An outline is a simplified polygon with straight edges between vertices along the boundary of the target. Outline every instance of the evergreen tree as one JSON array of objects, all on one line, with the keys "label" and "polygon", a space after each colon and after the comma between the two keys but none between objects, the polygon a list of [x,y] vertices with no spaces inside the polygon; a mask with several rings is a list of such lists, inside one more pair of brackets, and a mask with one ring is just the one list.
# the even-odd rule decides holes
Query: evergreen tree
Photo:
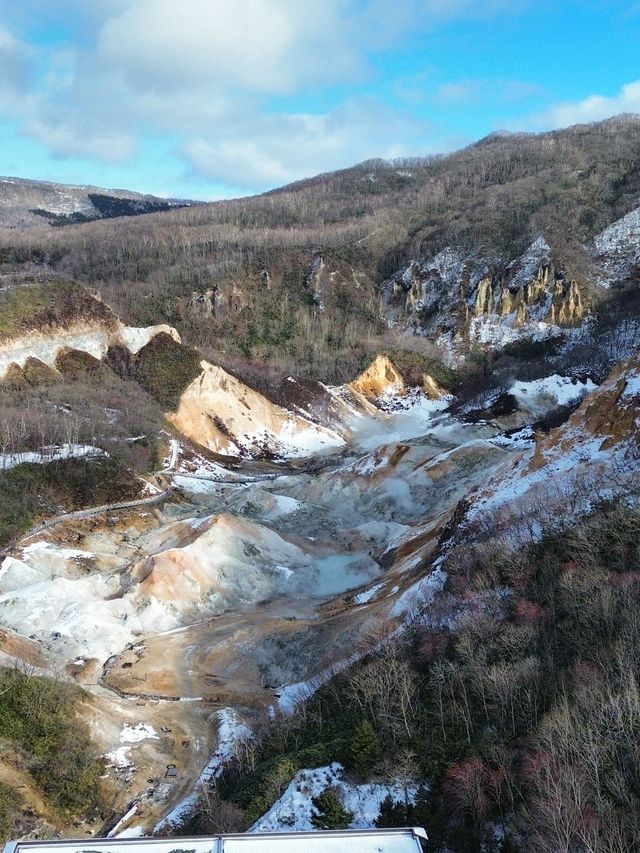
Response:
[{"label": "evergreen tree", "polygon": [[345,809],[337,790],[329,787],[316,797],[312,798],[312,803],[319,814],[312,816],[311,821],[314,827],[318,829],[344,829],[348,828],[354,818],[354,814]]},{"label": "evergreen tree", "polygon": [[363,772],[374,764],[379,749],[379,745],[377,735],[371,723],[367,720],[361,721],[356,730],[352,741],[349,747],[352,766],[359,772]]},{"label": "evergreen tree", "polygon": [[428,790],[424,785],[420,785],[417,791],[414,805],[410,807],[410,825],[425,828],[431,823],[433,811],[433,807],[429,800]]},{"label": "evergreen tree", "polygon": [[407,808],[405,804],[394,800],[390,793],[387,795],[381,804],[379,814],[375,821],[376,827],[381,828],[403,827],[408,825],[408,819]]}]

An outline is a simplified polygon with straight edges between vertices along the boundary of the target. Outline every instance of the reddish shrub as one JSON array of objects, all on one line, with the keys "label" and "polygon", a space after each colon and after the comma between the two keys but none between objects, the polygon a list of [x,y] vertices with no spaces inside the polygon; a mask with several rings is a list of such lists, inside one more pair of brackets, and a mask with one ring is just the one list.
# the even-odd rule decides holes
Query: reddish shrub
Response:
[{"label": "reddish shrub", "polygon": [[543,620],[545,616],[545,612],[544,608],[535,602],[523,598],[517,600],[515,610],[515,617],[517,621],[524,623],[538,623]]},{"label": "reddish shrub", "polygon": [[445,801],[456,815],[460,817],[470,817],[477,825],[488,817],[491,805],[491,799],[489,790],[491,783],[490,773],[486,765],[479,759],[470,759],[452,766],[447,772],[442,785],[442,794]]},{"label": "reddish shrub", "polygon": [[449,642],[449,637],[445,632],[431,631],[427,631],[421,636],[418,652],[419,659],[423,662],[428,664],[444,656],[446,652]]}]

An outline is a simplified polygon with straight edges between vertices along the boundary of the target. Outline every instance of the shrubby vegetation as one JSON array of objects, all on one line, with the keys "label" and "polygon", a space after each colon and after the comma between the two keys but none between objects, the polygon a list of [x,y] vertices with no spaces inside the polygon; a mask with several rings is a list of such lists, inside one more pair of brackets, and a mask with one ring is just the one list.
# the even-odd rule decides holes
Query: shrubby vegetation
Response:
[{"label": "shrubby vegetation", "polygon": [[421,386],[423,381],[423,374],[428,374],[441,386],[446,390],[452,392],[456,390],[461,381],[461,377],[459,372],[447,366],[438,358],[425,352],[407,349],[393,348],[386,353],[400,373],[408,385]]},{"label": "shrubby vegetation", "polygon": [[[55,813],[66,819],[87,814],[97,806],[97,781],[101,768],[91,744],[87,728],[77,716],[76,707],[81,693],[70,685],[15,669],[0,668],[0,746],[4,752],[12,751],[16,753],[19,768],[31,775],[37,789],[46,799]],[[0,840],[4,840],[17,828],[19,796],[9,785],[0,785]]]},{"label": "shrubby vegetation", "polygon": [[17,791],[12,787],[0,782],[0,843],[10,838],[16,825],[16,816],[21,804],[21,799]]},{"label": "shrubby vegetation", "polygon": [[35,328],[60,327],[80,318],[98,321],[109,328],[116,326],[116,319],[106,305],[95,299],[80,285],[64,280],[59,280],[54,283],[38,278],[21,282],[21,286],[4,288],[0,292],[0,340],[18,336]]},{"label": "shrubby vegetation", "polygon": [[353,813],[345,809],[342,803],[339,792],[332,788],[328,788],[312,799],[312,803],[316,811],[312,818],[312,824],[316,829],[325,830],[330,830],[347,829],[354,817]]},{"label": "shrubby vegetation", "polygon": [[[621,505],[601,507],[594,516],[570,531],[552,533],[523,550],[494,552],[491,544],[466,545],[451,553],[448,595],[435,609],[416,614],[407,633],[379,645],[385,627],[372,638],[361,662],[326,685],[291,717],[281,717],[265,729],[260,745],[224,776],[215,795],[244,814],[245,826],[256,820],[279,797],[298,769],[340,761],[354,780],[378,778],[425,784],[412,811],[403,803],[385,802],[379,820],[380,825],[423,823],[430,833],[430,849],[467,851],[525,849],[535,851],[610,851],[614,853],[640,849],[640,706],[638,648],[640,637],[640,512]],[[501,848],[492,838],[495,824],[506,834]]]},{"label": "shrubby vegetation", "polygon": [[24,463],[10,469],[0,471],[0,545],[6,545],[39,521],[62,512],[127,500],[136,497],[139,491],[139,485],[121,460],[112,457],[88,459],[84,458],[53,461],[46,464]]},{"label": "shrubby vegetation", "polygon": [[173,410],[177,408],[181,395],[187,387],[201,372],[201,358],[195,350],[178,343],[169,335],[163,333],[154,337],[138,354],[134,361],[134,373],[137,380],[143,388],[167,410]]}]

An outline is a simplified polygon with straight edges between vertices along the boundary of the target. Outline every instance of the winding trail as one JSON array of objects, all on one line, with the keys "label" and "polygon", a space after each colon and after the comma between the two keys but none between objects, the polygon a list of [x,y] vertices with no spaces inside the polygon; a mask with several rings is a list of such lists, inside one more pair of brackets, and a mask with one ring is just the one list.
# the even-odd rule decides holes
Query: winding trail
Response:
[{"label": "winding trail", "polygon": [[123,502],[103,505],[96,507],[67,512],[46,520],[37,525],[26,533],[20,536],[18,541],[26,540],[43,531],[49,529],[69,520],[79,520],[88,519],[104,513],[133,509],[143,507],[159,505],[169,499],[174,492],[175,488],[173,485],[159,493],[149,497]]},{"label": "winding trail", "polygon": [[[88,519],[107,513],[160,505],[171,498],[180,487],[172,483],[169,487],[148,497],[65,512],[39,523],[0,550],[0,557],[5,556],[20,542],[31,538],[46,530],[68,521]],[[180,443],[172,438],[169,462],[165,468],[153,472],[153,476],[176,477],[225,485],[247,485],[255,483],[273,481],[283,476],[299,476],[305,474],[311,474],[337,463],[333,458],[320,463],[316,461],[301,468],[293,468],[253,476],[228,479],[222,479],[213,475],[197,474],[176,471],[179,455]]]}]

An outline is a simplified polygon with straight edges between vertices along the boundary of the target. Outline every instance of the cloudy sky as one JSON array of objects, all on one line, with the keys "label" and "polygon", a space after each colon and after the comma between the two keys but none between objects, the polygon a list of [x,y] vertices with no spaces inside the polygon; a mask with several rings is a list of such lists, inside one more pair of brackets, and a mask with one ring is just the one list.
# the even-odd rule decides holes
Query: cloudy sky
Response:
[{"label": "cloudy sky", "polygon": [[640,3],[635,0],[0,0],[0,174],[131,189],[172,196],[211,199],[255,192],[372,157],[392,157],[449,151],[497,129],[540,130],[604,118],[620,112],[640,112]]}]

